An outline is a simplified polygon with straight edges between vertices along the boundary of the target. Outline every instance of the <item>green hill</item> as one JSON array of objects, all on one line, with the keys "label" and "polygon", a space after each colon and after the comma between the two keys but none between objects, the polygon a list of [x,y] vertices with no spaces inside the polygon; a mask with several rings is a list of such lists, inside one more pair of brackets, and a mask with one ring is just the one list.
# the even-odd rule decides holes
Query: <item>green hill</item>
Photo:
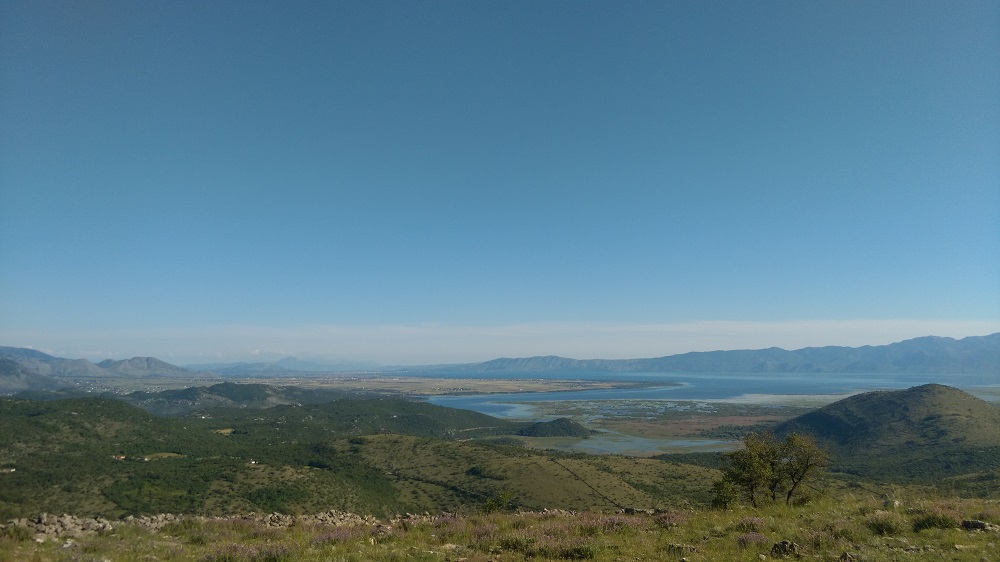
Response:
[{"label": "green hill", "polygon": [[117,397],[154,414],[162,416],[175,416],[221,408],[247,408],[260,409],[283,405],[324,403],[347,396],[347,392],[329,389],[308,389],[292,386],[274,386],[262,384],[241,384],[227,382],[207,386],[191,387],[182,389],[153,392],[140,391]]},{"label": "green hill", "polygon": [[[0,398],[0,520],[46,512],[111,517],[169,512],[214,515],[254,512],[316,513],[332,509],[379,515],[407,512],[479,509],[491,502],[542,508],[584,509],[595,506],[647,508],[709,501],[709,486],[718,474],[713,470],[647,459],[562,454],[480,443],[475,438],[513,434],[530,424],[510,422],[473,412],[396,399],[338,400],[325,404],[285,405],[264,409],[216,409],[177,418],[159,418],[137,407],[110,398],[77,398],[45,401]],[[229,389],[246,398],[259,389]]]},{"label": "green hill", "polygon": [[1000,466],[1000,409],[960,390],[943,385],[930,384],[899,391],[880,391],[856,395],[785,422],[776,428],[776,433],[785,434],[794,432],[811,434],[832,453],[835,469],[857,475],[891,481],[934,481],[971,473],[988,472]]},{"label": "green hill", "polygon": [[593,432],[582,425],[567,418],[560,418],[546,422],[536,422],[518,431],[516,435],[532,437],[589,437]]},{"label": "green hill", "polygon": [[277,436],[283,441],[309,441],[365,435],[392,433],[434,438],[471,438],[495,435],[510,435],[527,424],[523,422],[513,422],[470,411],[444,407],[405,399],[380,398],[376,399],[341,399],[323,404],[281,405],[248,413],[245,409],[221,408],[199,413],[191,423],[202,423],[214,429],[233,427],[237,436],[263,437],[272,443]]}]

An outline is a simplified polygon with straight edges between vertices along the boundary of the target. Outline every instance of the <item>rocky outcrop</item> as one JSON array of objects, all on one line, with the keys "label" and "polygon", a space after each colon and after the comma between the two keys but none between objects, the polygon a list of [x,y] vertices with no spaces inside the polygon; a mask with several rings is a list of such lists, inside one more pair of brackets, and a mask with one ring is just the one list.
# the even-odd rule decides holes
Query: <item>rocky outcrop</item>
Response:
[{"label": "rocky outcrop", "polygon": [[1000,533],[1000,525],[995,524],[979,520],[963,520],[961,524],[962,528],[969,531],[980,531]]},{"label": "rocky outcrop", "polygon": [[136,517],[131,516],[115,521],[99,518],[84,518],[66,514],[60,515],[42,514],[36,517],[15,519],[0,525],[0,532],[13,527],[21,528],[34,535],[36,541],[41,542],[66,538],[76,538],[100,532],[108,532],[121,525],[130,525],[154,532],[160,532],[167,524],[188,520],[201,522],[212,521],[232,521],[236,520],[252,522],[267,527],[279,528],[305,524],[333,526],[356,525],[378,525],[379,521],[371,516],[363,516],[346,512],[331,511],[312,515],[290,515],[277,513],[263,514],[250,513],[242,516],[220,517],[189,516],[170,514],[162,514]]},{"label": "rocky outcrop", "polygon": [[43,513],[35,517],[11,520],[5,525],[0,525],[0,530],[4,530],[9,527],[18,527],[26,529],[34,534],[36,541],[43,541],[48,538],[67,537],[78,537],[99,532],[112,530],[114,525],[111,521],[101,518],[82,518],[66,514],[60,515],[52,515]]}]

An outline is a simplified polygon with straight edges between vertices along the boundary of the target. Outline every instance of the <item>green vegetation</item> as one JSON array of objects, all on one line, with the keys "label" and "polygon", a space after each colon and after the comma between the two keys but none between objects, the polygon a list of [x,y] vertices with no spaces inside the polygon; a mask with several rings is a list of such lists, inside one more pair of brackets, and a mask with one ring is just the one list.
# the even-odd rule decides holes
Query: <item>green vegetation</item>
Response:
[{"label": "green vegetation", "polygon": [[[514,437],[531,433],[579,434],[580,424],[562,418],[543,424],[520,423],[398,398],[340,399],[325,403],[283,404],[267,408],[203,408],[181,417],[160,417],[108,397],[44,401],[0,398],[0,521],[48,512],[117,519],[131,515],[178,513],[219,517],[174,520],[159,533],[124,525],[74,538],[71,545],[34,542],[34,531],[18,525],[0,528],[0,560],[403,560],[647,560],[759,560],[759,555],[864,560],[979,560],[996,547],[1000,522],[1000,464],[963,464],[1000,448],[1000,431],[991,433],[998,411],[952,389],[932,385],[898,393],[877,393],[839,402],[778,426],[779,434],[753,433],[743,437],[743,448],[724,454],[665,455],[654,459],[558,452],[522,447],[520,443],[580,437]],[[300,523],[277,528],[234,514],[273,513],[308,515],[335,510],[382,517],[382,521],[351,525]],[[274,399],[271,390],[222,385],[211,393],[253,402]],[[949,454],[924,475],[905,465],[891,471],[892,458],[868,458],[889,452],[917,465],[939,450]],[[707,408],[697,407],[676,420],[690,431],[702,431]],[[830,477],[820,483],[826,446],[830,446]],[[449,514],[389,520],[397,513]],[[798,432],[801,428],[818,436],[816,444]],[[178,402],[202,395],[178,392]]]},{"label": "green vegetation", "polygon": [[952,387],[930,384],[899,391],[872,392],[853,396],[780,424],[774,430],[780,435],[794,433],[814,435],[819,445],[830,453],[832,470],[848,478],[905,483],[933,484],[967,495],[996,494],[1000,461],[1000,408]]},{"label": "green vegetation", "polygon": [[15,472],[0,473],[0,519],[50,512],[110,517],[168,512],[212,515],[268,511],[307,513],[333,509],[380,515],[407,512],[477,509],[489,499],[509,492],[513,506],[575,509],[629,507],[664,507],[684,501],[708,503],[710,483],[718,474],[709,469],[645,459],[560,454],[476,441],[515,433],[530,424],[503,421],[476,413],[397,399],[339,400],[326,404],[279,406],[263,410],[220,409],[186,418],[159,418],[119,401],[103,398],[40,401],[0,399],[0,467],[16,468]]},{"label": "green vegetation", "polygon": [[746,499],[753,507],[758,507],[763,499],[773,502],[782,500],[788,505],[807,480],[818,479],[827,462],[826,454],[817,447],[811,438],[792,433],[782,441],[777,440],[773,434],[751,434],[744,438],[744,448],[725,454],[728,463],[723,472],[723,478],[712,487],[716,493],[714,503],[724,507],[730,506],[739,498]]},{"label": "green vegetation", "polygon": [[593,432],[582,425],[567,418],[559,418],[548,422],[536,422],[518,431],[516,435],[531,437],[578,437],[585,438],[590,436]]}]

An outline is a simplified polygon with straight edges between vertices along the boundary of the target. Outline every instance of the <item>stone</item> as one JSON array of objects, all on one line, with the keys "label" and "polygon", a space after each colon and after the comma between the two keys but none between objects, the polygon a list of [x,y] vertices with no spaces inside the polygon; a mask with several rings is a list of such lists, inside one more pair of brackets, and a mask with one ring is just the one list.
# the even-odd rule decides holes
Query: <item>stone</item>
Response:
[{"label": "stone", "polygon": [[787,540],[783,540],[772,545],[771,555],[778,558],[782,558],[786,556],[794,556],[798,557],[802,554],[800,546],[796,543]]}]

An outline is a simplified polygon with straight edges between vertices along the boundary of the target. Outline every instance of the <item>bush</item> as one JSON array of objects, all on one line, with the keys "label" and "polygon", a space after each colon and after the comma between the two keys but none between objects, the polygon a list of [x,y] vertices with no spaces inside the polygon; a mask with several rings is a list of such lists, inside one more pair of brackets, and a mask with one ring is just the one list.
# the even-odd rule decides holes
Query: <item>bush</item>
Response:
[{"label": "bush", "polygon": [[199,562],[281,562],[290,561],[297,558],[296,550],[286,545],[253,545],[231,544],[230,545],[202,558]]},{"label": "bush", "polygon": [[949,513],[939,512],[931,512],[916,519],[913,524],[913,531],[918,532],[927,529],[950,529],[959,527],[961,521],[954,515]]},{"label": "bush", "polygon": [[30,529],[24,526],[11,524],[9,525],[0,527],[0,540],[5,540],[15,542],[20,542],[30,540],[34,534]]},{"label": "bush", "polygon": [[740,492],[731,480],[723,479],[713,483],[713,493],[712,506],[721,509],[727,509],[739,504]]},{"label": "bush", "polygon": [[735,540],[740,548],[746,548],[752,546],[769,543],[771,541],[767,537],[760,533],[756,532],[750,532],[739,535]]},{"label": "bush", "polygon": [[900,534],[904,532],[906,528],[905,521],[898,513],[878,510],[867,518],[866,524],[873,533],[883,536],[891,536]]},{"label": "bush", "polygon": [[736,522],[735,529],[744,532],[759,532],[764,529],[766,522],[764,518],[760,517],[745,517]]},{"label": "bush", "polygon": [[506,551],[519,552],[527,554],[532,545],[535,541],[535,538],[525,535],[518,534],[516,535],[511,535],[500,538],[499,543],[500,548]]},{"label": "bush", "polygon": [[676,512],[666,512],[657,514],[654,518],[655,524],[663,528],[670,528],[679,526],[687,522],[688,518],[685,514]]},{"label": "bush", "polygon": [[588,560],[596,557],[596,549],[593,544],[580,540],[565,541],[541,544],[527,552],[526,556],[533,557],[537,556],[541,557],[552,558],[567,560]]}]

